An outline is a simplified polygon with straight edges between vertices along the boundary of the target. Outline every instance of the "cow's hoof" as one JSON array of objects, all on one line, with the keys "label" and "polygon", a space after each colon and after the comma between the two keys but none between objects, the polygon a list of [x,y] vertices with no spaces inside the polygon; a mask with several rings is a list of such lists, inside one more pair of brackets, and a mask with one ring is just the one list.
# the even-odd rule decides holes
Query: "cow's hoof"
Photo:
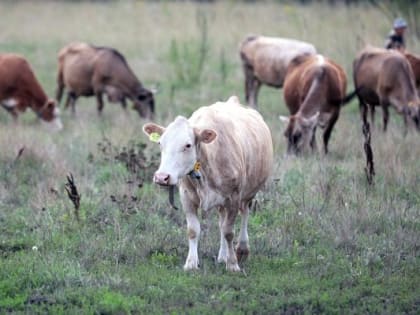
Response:
[{"label": "cow's hoof", "polygon": [[222,254],[220,252],[217,258],[217,262],[220,263],[226,263],[227,261],[227,257],[226,253]]},{"label": "cow's hoof", "polygon": [[236,250],[236,254],[238,262],[242,262],[246,260],[248,257],[250,252],[248,248],[246,246],[245,248],[237,247]]},{"label": "cow's hoof", "polygon": [[197,270],[199,265],[198,260],[196,260],[188,259],[185,264],[183,268],[184,268],[185,271],[196,270]]},{"label": "cow's hoof", "polygon": [[238,264],[236,263],[230,263],[232,264],[227,263],[226,268],[228,271],[233,272],[240,272],[241,270]]}]

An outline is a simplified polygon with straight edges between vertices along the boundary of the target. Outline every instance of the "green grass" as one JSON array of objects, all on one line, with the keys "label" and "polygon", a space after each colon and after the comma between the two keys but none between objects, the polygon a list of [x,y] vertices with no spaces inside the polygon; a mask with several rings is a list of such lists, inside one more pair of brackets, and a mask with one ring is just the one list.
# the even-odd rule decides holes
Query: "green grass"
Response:
[{"label": "green grass", "polygon": [[[150,182],[159,161],[158,147],[146,139],[141,130],[144,121],[131,108],[124,112],[119,105],[106,103],[102,117],[98,117],[94,99],[79,99],[74,119],[69,111],[62,111],[64,131],[50,135],[30,112],[23,114],[17,127],[5,111],[0,112],[0,313],[59,314],[379,314],[418,314],[420,307],[419,241],[420,229],[420,151],[418,134],[411,132],[404,137],[401,118],[393,111],[387,135],[375,128],[372,138],[376,170],[375,185],[370,188],[366,183],[360,118],[356,101],[345,107],[333,132],[328,156],[316,155],[298,159],[285,159],[284,127],[276,117],[287,112],[280,90],[263,87],[260,93],[260,111],[271,128],[275,149],[275,164],[269,184],[258,196],[249,224],[251,254],[239,274],[228,273],[223,265],[215,263],[219,239],[216,213],[202,213],[202,235],[199,247],[200,271],[188,273],[181,270],[188,251],[185,219],[182,210],[175,211],[168,206],[167,192]],[[381,46],[391,24],[382,13],[368,6],[331,7],[321,4],[301,6],[268,2],[254,4],[230,1],[211,4],[118,1],[114,2],[8,2],[0,4],[0,12],[7,12],[0,20],[0,50],[22,54],[29,60],[47,93],[54,96],[57,52],[68,42],[78,40],[115,47],[123,53],[135,72],[147,87],[158,85],[156,122],[166,124],[179,114],[188,116],[197,108],[237,94],[243,101],[243,76],[238,53],[239,42],[249,33],[299,38],[314,43],[318,50],[341,64],[346,70],[351,90],[351,65],[356,52],[366,43]],[[69,171],[73,174],[81,196],[79,223],[64,188]],[[420,53],[419,40],[409,33],[408,44],[412,51]]]}]

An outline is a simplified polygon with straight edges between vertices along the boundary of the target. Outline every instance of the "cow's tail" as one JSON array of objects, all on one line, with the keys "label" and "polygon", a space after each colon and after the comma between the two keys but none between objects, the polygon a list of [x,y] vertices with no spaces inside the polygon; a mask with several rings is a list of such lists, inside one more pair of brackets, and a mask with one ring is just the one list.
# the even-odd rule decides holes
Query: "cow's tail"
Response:
[{"label": "cow's tail", "polygon": [[60,104],[62,97],[64,89],[64,82],[63,67],[64,55],[61,59],[60,56],[58,62],[57,84],[56,95],[56,99],[58,104]]},{"label": "cow's tail", "polygon": [[353,91],[348,94],[342,99],[340,103],[341,103],[341,106],[347,105],[356,95],[357,97],[358,92],[360,91],[361,87],[356,88],[354,91]]},{"label": "cow's tail", "polygon": [[312,98],[317,98],[318,96],[319,87],[324,78],[326,73],[324,68],[320,67],[317,71],[317,72],[313,81],[312,82],[307,94],[301,106],[301,108],[305,106],[306,103],[310,102]]}]

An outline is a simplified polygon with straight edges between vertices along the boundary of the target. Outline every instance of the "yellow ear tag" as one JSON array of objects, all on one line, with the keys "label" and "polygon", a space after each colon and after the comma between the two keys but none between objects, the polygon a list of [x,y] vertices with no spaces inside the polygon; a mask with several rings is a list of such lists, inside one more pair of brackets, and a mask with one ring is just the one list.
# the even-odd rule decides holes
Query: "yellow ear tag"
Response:
[{"label": "yellow ear tag", "polygon": [[201,168],[201,166],[200,162],[196,162],[194,166],[194,171],[198,172]]},{"label": "yellow ear tag", "polygon": [[414,101],[410,101],[408,104],[409,107],[415,107],[415,102]]},{"label": "yellow ear tag", "polygon": [[160,139],[160,134],[156,133],[157,132],[152,132],[149,136],[149,140],[153,142],[158,143]]}]

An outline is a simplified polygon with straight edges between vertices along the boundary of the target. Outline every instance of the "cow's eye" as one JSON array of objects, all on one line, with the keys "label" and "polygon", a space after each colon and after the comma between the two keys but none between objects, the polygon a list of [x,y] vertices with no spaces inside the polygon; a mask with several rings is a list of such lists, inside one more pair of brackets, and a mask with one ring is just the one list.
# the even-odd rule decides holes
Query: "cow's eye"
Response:
[{"label": "cow's eye", "polygon": [[185,147],[187,149],[191,148],[191,144],[186,144]]}]

